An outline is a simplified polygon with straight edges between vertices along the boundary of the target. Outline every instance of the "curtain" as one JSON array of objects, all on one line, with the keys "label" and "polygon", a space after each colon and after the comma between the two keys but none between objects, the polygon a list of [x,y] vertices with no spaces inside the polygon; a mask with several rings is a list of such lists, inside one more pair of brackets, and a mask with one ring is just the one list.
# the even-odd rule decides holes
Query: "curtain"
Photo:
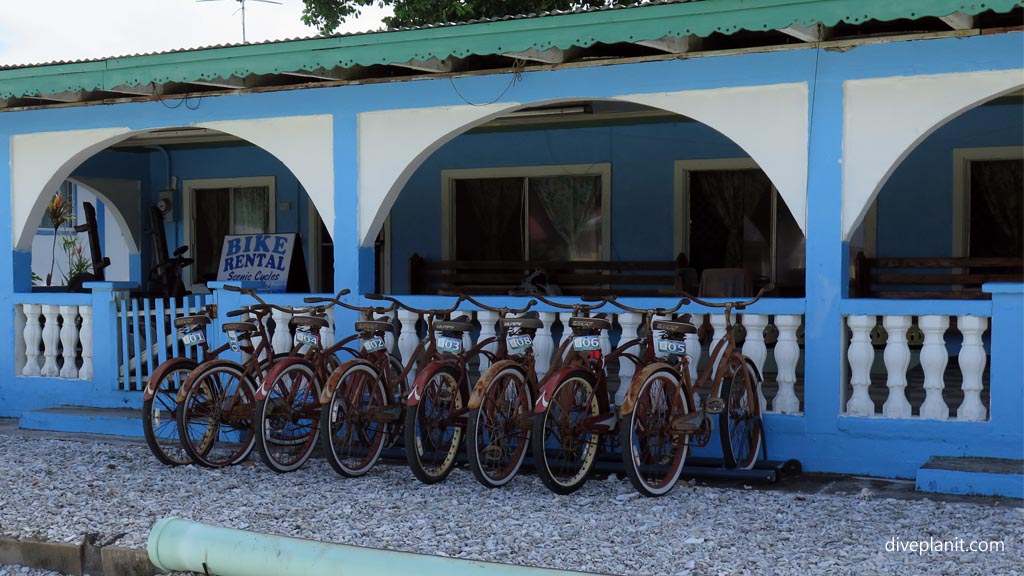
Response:
[{"label": "curtain", "polygon": [[523,259],[523,232],[522,228],[523,178],[500,178],[493,179],[459,180],[455,184],[454,202],[455,206],[455,243],[454,260],[491,261],[514,261]]},{"label": "curtain", "polygon": [[529,178],[530,204],[530,227],[531,259],[562,260],[597,260],[600,256],[602,219],[602,200],[601,180],[599,176],[557,176]]}]

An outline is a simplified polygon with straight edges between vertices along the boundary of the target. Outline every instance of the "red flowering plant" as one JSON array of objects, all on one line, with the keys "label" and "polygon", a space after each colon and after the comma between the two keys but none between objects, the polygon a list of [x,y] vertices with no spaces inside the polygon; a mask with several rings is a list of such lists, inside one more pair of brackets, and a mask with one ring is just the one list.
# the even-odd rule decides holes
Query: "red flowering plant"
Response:
[{"label": "red flowering plant", "polygon": [[[67,227],[73,220],[73,206],[59,190],[54,195],[46,208],[45,215],[49,221],[54,230],[54,236],[51,254],[51,268],[46,278],[46,285],[50,286],[52,283],[53,272],[56,262],[56,247],[58,232],[63,227]],[[65,241],[65,252],[66,250],[66,239]]]}]

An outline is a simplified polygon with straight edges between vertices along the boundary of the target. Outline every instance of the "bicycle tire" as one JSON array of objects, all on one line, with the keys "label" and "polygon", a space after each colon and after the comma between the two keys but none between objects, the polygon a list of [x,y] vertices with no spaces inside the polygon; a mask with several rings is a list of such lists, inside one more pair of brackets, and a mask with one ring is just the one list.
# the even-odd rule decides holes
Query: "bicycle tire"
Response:
[{"label": "bicycle tire", "polygon": [[178,425],[183,447],[194,463],[210,468],[218,468],[239,463],[249,455],[255,445],[255,433],[253,423],[255,404],[255,385],[237,364],[225,361],[218,361],[190,377],[192,381],[178,412]]},{"label": "bicycle tire", "polygon": [[183,356],[166,361],[161,367],[166,368],[162,373],[159,381],[155,384],[153,396],[142,403],[142,414],[144,437],[151,452],[161,463],[171,466],[187,465],[193,461],[182,446],[178,431],[177,413],[178,409],[176,398],[178,391],[198,364],[195,360]]},{"label": "bicycle tire", "polygon": [[321,407],[320,421],[322,450],[334,470],[341,475],[350,478],[362,476],[371,470],[378,460],[384,447],[387,424],[373,416],[374,412],[380,414],[388,405],[383,384],[377,371],[369,365],[360,363],[350,365],[340,377],[337,385],[328,403]]},{"label": "bicycle tire", "polygon": [[537,473],[546,487],[558,494],[565,495],[575,492],[584,484],[596,460],[600,439],[600,434],[579,429],[583,420],[598,415],[600,410],[595,391],[596,385],[594,375],[588,371],[582,369],[572,371],[557,384],[551,400],[540,417],[535,417],[532,438],[533,454]]},{"label": "bicycle tire", "polygon": [[649,375],[640,385],[633,410],[620,424],[620,444],[625,471],[634,487],[644,496],[653,497],[665,495],[673,488],[682,472],[688,450],[689,434],[673,433],[672,426],[676,420],[692,412],[691,397],[676,372],[669,368],[662,368]]},{"label": "bicycle tire", "polygon": [[[397,446],[400,442],[404,442],[404,437],[405,419],[404,415],[406,399],[409,393],[408,374],[406,378],[393,383],[389,383],[386,389],[391,388],[391,398],[390,402],[400,407],[403,412],[399,417],[389,424],[388,431],[388,436],[385,443],[385,448],[391,448]],[[404,367],[399,358],[393,354],[388,353],[390,374],[394,376],[396,380],[402,374]]]},{"label": "bicycle tire", "polygon": [[473,475],[481,484],[489,488],[497,488],[505,485],[515,477],[525,459],[533,425],[521,426],[533,413],[533,403],[525,371],[520,366],[508,366],[496,373],[483,393],[480,406],[469,412],[467,434],[467,456]]},{"label": "bicycle tire", "polygon": [[454,423],[451,415],[461,410],[465,403],[464,393],[459,387],[459,372],[455,367],[446,365],[439,368],[424,389],[419,404],[405,407],[404,440],[406,458],[410,468],[416,478],[426,484],[438,483],[447,478],[457,462],[457,456],[463,437],[463,428]]},{"label": "bicycle tire", "polygon": [[262,461],[272,470],[279,473],[291,472],[302,466],[313,453],[317,445],[320,420],[320,396],[321,384],[316,377],[314,368],[307,362],[299,361],[286,366],[275,378],[266,395],[256,403],[255,421],[256,446]]},{"label": "bicycle tire", "polygon": [[730,364],[739,364],[733,372],[722,379],[720,394],[725,403],[725,409],[719,415],[719,430],[724,462],[727,468],[751,469],[757,461],[763,440],[763,428],[753,374],[746,360],[738,356],[736,361]]}]

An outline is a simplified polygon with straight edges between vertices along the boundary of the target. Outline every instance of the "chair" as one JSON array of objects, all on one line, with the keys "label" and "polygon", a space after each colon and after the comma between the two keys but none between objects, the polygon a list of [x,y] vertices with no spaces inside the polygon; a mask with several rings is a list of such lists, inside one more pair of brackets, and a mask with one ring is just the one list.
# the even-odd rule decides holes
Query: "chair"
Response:
[{"label": "chair", "polygon": [[743,268],[713,268],[702,271],[699,295],[702,297],[723,298],[754,296],[750,274]]}]

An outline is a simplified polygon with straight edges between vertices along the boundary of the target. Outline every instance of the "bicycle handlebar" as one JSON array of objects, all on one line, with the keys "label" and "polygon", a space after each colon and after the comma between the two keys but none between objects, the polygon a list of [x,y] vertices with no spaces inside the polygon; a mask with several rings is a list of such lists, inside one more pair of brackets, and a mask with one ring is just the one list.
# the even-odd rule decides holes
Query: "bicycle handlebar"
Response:
[{"label": "bicycle handlebar", "polygon": [[518,309],[514,309],[506,307],[492,307],[482,303],[472,297],[467,295],[459,294],[458,297],[462,300],[467,302],[483,310],[499,313],[510,314],[524,314],[538,302],[531,298],[524,307]]},{"label": "bicycle handlebar", "polygon": [[459,296],[451,307],[446,309],[420,309],[414,308],[402,302],[391,296],[379,294],[371,293],[363,295],[370,300],[385,300],[392,303],[391,310],[396,307],[400,307],[410,312],[425,315],[446,315],[456,311],[459,306],[466,298]]},{"label": "bicycle handlebar", "polygon": [[608,302],[607,297],[601,297],[599,303],[591,305],[581,304],[564,304],[550,300],[545,297],[538,294],[520,294],[523,296],[529,296],[537,299],[547,305],[557,308],[576,311],[583,311],[588,313],[603,306]]},{"label": "bicycle handlebar", "polygon": [[681,298],[677,304],[673,307],[668,309],[664,308],[646,309],[635,308],[618,302],[616,296],[605,297],[605,301],[625,311],[630,312],[643,314],[666,315],[673,314],[683,306],[690,303],[690,298],[686,297]]},{"label": "bicycle handlebar", "polygon": [[239,287],[228,284],[224,284],[223,288],[228,291],[236,292],[248,295],[258,302],[259,306],[248,307],[250,312],[255,312],[257,308],[274,309],[291,314],[299,314],[313,312],[317,311],[316,307],[311,307],[299,308],[284,306],[267,302],[263,299],[252,289]]},{"label": "bicycle handlebar", "polygon": [[341,301],[341,297],[350,293],[349,289],[343,289],[332,297],[305,297],[303,302],[317,304],[329,304],[336,305],[354,311],[366,313],[385,314],[392,311],[396,308],[395,304],[385,307],[379,307],[369,306],[363,307],[357,306]]},{"label": "bicycle handlebar", "polygon": [[684,291],[680,291],[684,297],[689,299],[698,304],[708,307],[727,308],[725,307],[741,310],[761,299],[767,293],[774,289],[774,284],[769,284],[764,287],[758,292],[756,296],[751,299],[744,301],[710,302],[693,296]]}]

